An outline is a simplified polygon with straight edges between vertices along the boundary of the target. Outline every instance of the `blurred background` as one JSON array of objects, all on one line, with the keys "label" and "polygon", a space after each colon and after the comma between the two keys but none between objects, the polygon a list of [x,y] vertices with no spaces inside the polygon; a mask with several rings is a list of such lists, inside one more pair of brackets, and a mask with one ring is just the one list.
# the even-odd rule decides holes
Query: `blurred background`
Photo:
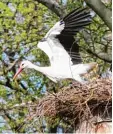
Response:
[{"label": "blurred background", "polygon": [[[48,30],[61,18],[68,13],[74,9],[78,7],[86,7],[89,5],[89,9],[93,18],[92,24],[76,35],[76,41],[80,47],[80,52],[84,63],[97,62],[99,66],[98,75],[104,77],[109,76],[111,65],[112,60],[111,56],[112,48],[112,44],[111,42],[112,38],[111,34],[110,27],[102,18],[100,18],[98,13],[93,10],[88,3],[88,0],[45,0],[44,4],[44,0],[1,0],[0,3],[0,133],[19,132],[23,133],[38,132],[52,132],[54,130],[58,133],[62,133],[64,128],[74,129],[68,125],[66,126],[58,120],[55,121],[55,123],[49,122],[47,118],[37,118],[30,120],[26,120],[27,116],[30,114],[32,109],[26,104],[32,103],[36,101],[40,98],[47,94],[47,91],[52,92],[58,91],[59,84],[55,84],[46,77],[40,73],[34,70],[25,69],[22,74],[18,77],[16,81],[13,81],[13,77],[19,67],[20,61],[24,60],[28,60],[32,62],[37,65],[46,66],[50,64],[47,56],[41,50],[37,48],[38,41],[42,39]],[[107,10],[111,11],[112,4],[112,0],[99,0],[107,9]],[[67,80],[63,82],[64,86],[68,84]],[[46,3],[49,1],[49,4]]]}]

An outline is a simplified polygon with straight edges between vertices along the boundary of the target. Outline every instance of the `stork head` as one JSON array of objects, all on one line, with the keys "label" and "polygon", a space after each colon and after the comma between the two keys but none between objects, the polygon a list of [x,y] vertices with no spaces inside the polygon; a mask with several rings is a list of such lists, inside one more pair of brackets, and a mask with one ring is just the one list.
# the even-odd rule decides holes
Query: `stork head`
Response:
[{"label": "stork head", "polygon": [[24,68],[30,68],[30,66],[31,62],[26,60],[27,61],[22,61],[17,72],[16,73],[13,78],[14,79],[21,73]]}]

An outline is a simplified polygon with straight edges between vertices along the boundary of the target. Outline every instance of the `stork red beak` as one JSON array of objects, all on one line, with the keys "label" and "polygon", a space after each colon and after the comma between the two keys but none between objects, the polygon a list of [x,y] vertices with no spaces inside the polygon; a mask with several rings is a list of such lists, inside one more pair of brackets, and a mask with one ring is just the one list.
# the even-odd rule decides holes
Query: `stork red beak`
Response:
[{"label": "stork red beak", "polygon": [[19,74],[20,74],[23,69],[23,68],[20,67],[16,73],[13,78],[13,81],[18,75]]}]

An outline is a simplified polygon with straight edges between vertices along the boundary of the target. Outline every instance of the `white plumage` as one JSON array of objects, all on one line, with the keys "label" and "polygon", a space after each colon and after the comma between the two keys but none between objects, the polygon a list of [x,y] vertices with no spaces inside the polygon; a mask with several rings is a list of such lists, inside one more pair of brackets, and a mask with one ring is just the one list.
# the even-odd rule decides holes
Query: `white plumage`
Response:
[{"label": "white plumage", "polygon": [[[86,73],[96,65],[96,63],[84,64],[80,63],[81,61],[81,59],[79,53],[78,46],[75,42],[73,35],[75,35],[78,31],[82,29],[89,24],[90,24],[91,21],[89,12],[86,12],[86,9],[76,9],[69,14],[63,19],[55,24],[48,32],[42,40],[38,43],[38,47],[48,55],[50,62],[51,66],[47,67],[40,67],[35,65],[28,61],[23,61],[20,66],[21,70],[26,67],[29,68],[33,68],[38,71],[39,71],[45,75],[50,79],[55,82],[59,81],[60,80],[69,78],[74,79],[82,83],[84,82],[81,77],[81,75]],[[70,50],[72,50],[72,55],[68,53],[67,49]],[[75,55],[74,54],[75,59],[73,59],[73,54],[74,52],[79,54]],[[76,64],[73,62],[77,61],[77,62],[81,64]],[[18,72],[17,72],[14,77],[15,78],[18,74]],[[73,45],[77,45],[76,46],[73,47]],[[78,49],[73,48],[75,47]],[[78,59],[75,58],[77,57]]]}]

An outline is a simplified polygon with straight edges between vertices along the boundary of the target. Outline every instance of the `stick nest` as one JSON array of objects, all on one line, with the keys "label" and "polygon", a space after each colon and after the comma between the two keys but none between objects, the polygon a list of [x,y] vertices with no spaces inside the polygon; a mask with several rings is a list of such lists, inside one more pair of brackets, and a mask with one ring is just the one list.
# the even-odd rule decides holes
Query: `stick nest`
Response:
[{"label": "stick nest", "polygon": [[49,93],[40,100],[39,100],[37,104],[35,116],[41,117],[42,116],[55,117],[59,117],[64,120],[77,122],[78,121],[89,120],[93,117],[98,116],[102,118],[103,119],[111,118],[112,100],[112,80],[110,79],[97,79],[97,80],[88,84],[83,85],[77,82],[67,87],[61,89],[60,92],[52,94]]}]

